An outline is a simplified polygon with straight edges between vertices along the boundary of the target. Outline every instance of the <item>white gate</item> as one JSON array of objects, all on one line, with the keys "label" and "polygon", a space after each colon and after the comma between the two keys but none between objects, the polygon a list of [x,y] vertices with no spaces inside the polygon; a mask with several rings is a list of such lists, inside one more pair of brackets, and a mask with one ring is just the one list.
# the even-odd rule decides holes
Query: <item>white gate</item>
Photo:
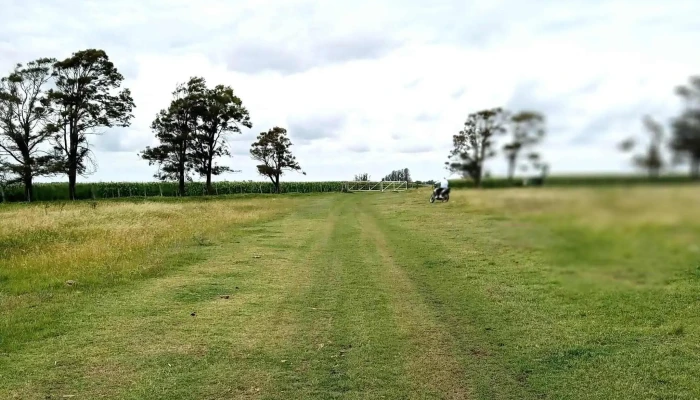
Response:
[{"label": "white gate", "polygon": [[406,181],[381,181],[377,182],[367,181],[350,181],[346,183],[346,189],[351,192],[358,191],[385,192],[383,191],[405,191],[408,189],[408,185]]}]

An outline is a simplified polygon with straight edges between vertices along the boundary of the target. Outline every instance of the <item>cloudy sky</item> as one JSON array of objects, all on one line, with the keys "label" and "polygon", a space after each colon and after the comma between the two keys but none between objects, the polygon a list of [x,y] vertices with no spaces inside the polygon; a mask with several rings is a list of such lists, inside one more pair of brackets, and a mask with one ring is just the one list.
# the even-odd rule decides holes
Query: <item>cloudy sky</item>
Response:
[{"label": "cloudy sky", "polygon": [[[438,178],[446,174],[443,165],[451,143],[451,136],[460,130],[467,115],[480,109],[501,106],[512,110],[535,109],[547,114],[549,134],[541,149],[553,173],[630,170],[629,158],[616,151],[616,143],[630,135],[643,135],[641,118],[646,112],[666,122],[681,106],[672,89],[693,74],[700,74],[700,28],[697,24],[700,7],[698,0],[635,1],[455,0],[318,0],[161,0],[0,0],[0,70],[8,72],[14,64],[45,56],[63,58],[82,48],[103,48],[125,76],[124,86],[131,88],[137,107],[133,124],[129,129],[112,130],[93,140],[99,170],[87,180],[149,181],[154,171],[135,154],[155,141],[148,127],[157,111],[167,106],[176,84],[196,75],[205,77],[209,84],[230,84],[250,111],[254,127],[231,141],[234,156],[224,163],[243,171],[226,179],[259,179],[247,151],[256,134],[277,125],[288,128],[294,151],[307,175],[291,174],[287,180],[335,180],[352,178],[354,173],[367,172],[377,179],[393,169],[408,167],[417,179]],[[495,175],[506,173],[503,157],[499,155],[486,166]]]}]

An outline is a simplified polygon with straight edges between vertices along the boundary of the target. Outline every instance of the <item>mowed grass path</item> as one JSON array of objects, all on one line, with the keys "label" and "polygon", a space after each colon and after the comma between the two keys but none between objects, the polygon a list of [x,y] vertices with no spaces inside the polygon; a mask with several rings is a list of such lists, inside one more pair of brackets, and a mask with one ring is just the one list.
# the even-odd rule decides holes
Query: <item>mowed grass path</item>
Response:
[{"label": "mowed grass path", "polygon": [[[428,192],[286,196],[203,201],[77,204],[60,209],[14,205],[0,210],[0,372],[0,398],[41,399],[51,398],[186,399],[375,399],[539,399],[584,399],[700,398],[700,207],[700,189],[691,186],[674,188],[534,189],[487,191],[456,191],[448,204],[428,204]],[[66,287],[67,278],[78,282]]]}]

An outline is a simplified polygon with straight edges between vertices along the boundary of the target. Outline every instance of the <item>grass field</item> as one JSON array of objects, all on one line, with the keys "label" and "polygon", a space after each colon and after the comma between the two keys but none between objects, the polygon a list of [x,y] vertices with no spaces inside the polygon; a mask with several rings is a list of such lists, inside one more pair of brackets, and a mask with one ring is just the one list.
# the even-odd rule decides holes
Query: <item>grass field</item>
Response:
[{"label": "grass field", "polygon": [[0,399],[114,398],[119,399],[441,399],[690,399],[700,397],[700,192],[696,185],[668,187],[471,190],[455,190],[449,204],[428,204],[429,188],[401,193],[314,194],[204,199],[110,201],[0,206]]}]

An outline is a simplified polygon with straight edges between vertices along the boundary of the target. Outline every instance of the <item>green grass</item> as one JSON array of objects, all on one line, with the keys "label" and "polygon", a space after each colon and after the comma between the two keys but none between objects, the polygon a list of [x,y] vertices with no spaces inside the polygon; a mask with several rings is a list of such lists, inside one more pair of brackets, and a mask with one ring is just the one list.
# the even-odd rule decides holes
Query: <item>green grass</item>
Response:
[{"label": "green grass", "polygon": [[0,398],[43,399],[73,395],[77,398],[162,399],[328,399],[471,398],[496,399],[584,399],[698,398],[700,391],[700,192],[695,186],[619,188],[518,189],[495,191],[454,191],[449,203],[428,204],[429,188],[404,193],[271,196],[178,201],[111,201],[44,206],[6,205],[0,209]]}]

